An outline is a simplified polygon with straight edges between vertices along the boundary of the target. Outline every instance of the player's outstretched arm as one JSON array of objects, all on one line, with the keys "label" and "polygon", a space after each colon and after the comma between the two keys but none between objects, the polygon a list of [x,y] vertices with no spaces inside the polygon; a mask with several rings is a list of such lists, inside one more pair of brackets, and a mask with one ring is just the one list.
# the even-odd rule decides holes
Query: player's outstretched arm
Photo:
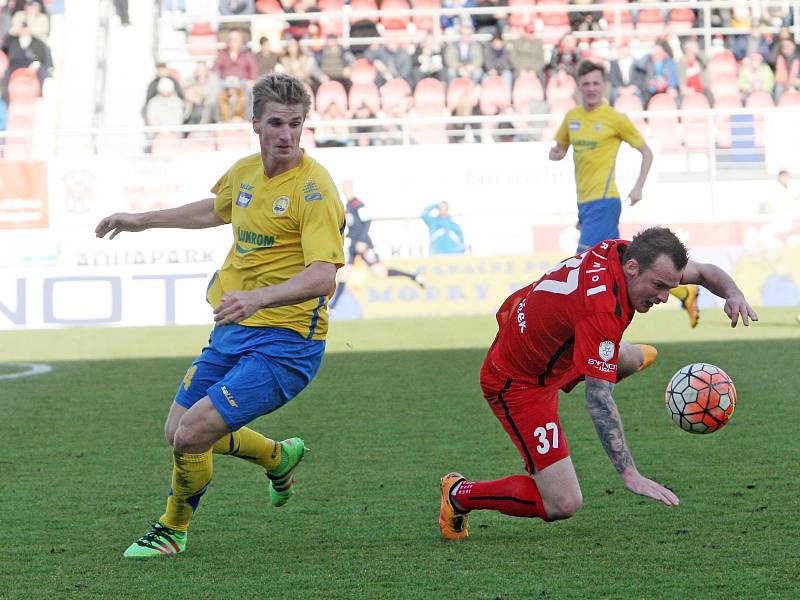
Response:
[{"label": "player's outstretched arm", "polygon": [[731,276],[715,265],[707,263],[700,263],[689,260],[682,278],[681,283],[695,283],[703,286],[716,295],[725,300],[724,311],[731,321],[731,326],[736,327],[740,317],[743,325],[748,326],[750,321],[758,321],[758,316],[755,310],[751,307]]},{"label": "player's outstretched arm", "polygon": [[95,231],[97,237],[101,238],[110,232],[110,240],[123,231],[137,232],[152,228],[171,228],[194,229],[208,228],[224,224],[223,220],[214,212],[214,199],[209,198],[184,205],[180,207],[134,214],[130,213],[116,213],[102,219],[98,224]]},{"label": "player's outstretched arm", "polygon": [[627,489],[635,493],[661,502],[668,506],[676,506],[680,502],[675,494],[656,482],[646,478],[639,473],[625,441],[621,418],[612,395],[614,385],[606,381],[587,376],[585,381],[586,391],[586,405],[592,419],[599,438],[612,463],[622,478]]}]

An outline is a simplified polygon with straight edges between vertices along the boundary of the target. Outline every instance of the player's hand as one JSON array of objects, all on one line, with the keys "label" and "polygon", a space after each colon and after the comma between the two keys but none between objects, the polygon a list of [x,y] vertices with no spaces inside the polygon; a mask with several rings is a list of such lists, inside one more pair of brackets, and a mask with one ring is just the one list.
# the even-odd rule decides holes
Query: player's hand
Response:
[{"label": "player's hand", "polygon": [[563,159],[566,155],[568,148],[560,145],[561,144],[557,144],[551,148],[549,152],[549,159],[555,161]]},{"label": "player's hand", "polygon": [[125,231],[134,232],[138,232],[147,229],[141,214],[121,213],[116,213],[101,220],[96,227],[95,232],[97,238],[103,238],[107,233],[111,232],[109,239],[112,239],[121,232]]},{"label": "player's hand", "polygon": [[637,203],[642,200],[642,188],[637,186],[633,187],[629,194],[628,199],[630,202],[630,206],[634,206]]},{"label": "player's hand", "polygon": [[726,299],[724,306],[724,311],[731,320],[731,327],[736,327],[740,316],[743,325],[748,327],[750,320],[758,322],[758,315],[740,292]]},{"label": "player's hand", "polygon": [[673,492],[656,482],[646,478],[633,469],[629,468],[622,474],[623,480],[627,489],[636,494],[641,495],[659,501],[668,506],[677,506],[681,502]]},{"label": "player's hand", "polygon": [[238,323],[246,319],[262,308],[258,294],[254,291],[238,291],[236,292],[229,292],[223,295],[221,302],[214,310],[214,320],[217,325],[225,325]]}]

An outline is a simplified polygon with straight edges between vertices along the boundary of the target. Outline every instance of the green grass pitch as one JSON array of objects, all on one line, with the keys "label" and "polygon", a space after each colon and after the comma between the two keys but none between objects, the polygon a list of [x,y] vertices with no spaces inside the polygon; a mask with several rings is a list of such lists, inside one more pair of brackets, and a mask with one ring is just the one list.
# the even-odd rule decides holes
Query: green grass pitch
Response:
[{"label": "green grass pitch", "polygon": [[[594,598],[667,599],[798,598],[798,507],[800,439],[797,366],[800,331],[792,310],[771,309],[754,327],[729,329],[720,310],[705,310],[698,330],[690,331],[683,314],[668,309],[636,317],[627,340],[655,342],[661,353],[656,365],[615,388],[629,446],[641,472],[674,489],[683,503],[673,510],[626,492],[602,450],[583,405],[582,386],[561,400],[561,417],[584,493],[584,507],[572,520],[549,524],[478,511],[472,515],[470,538],[463,543],[444,543],[437,530],[439,476],[452,469],[481,480],[522,472],[522,460],[480,396],[477,372],[495,330],[492,318],[333,323],[325,366],[311,386],[288,406],[255,422],[253,427],[276,439],[301,434],[313,450],[298,472],[297,493],[287,506],[276,510],[268,504],[266,479],[254,466],[230,457],[216,457],[213,483],[193,521],[186,555],[132,563],[121,552],[162,513],[172,458],[160,432],[175,388],[209,332],[207,327],[0,332],[0,376],[16,371],[11,362],[44,362],[54,367],[49,374],[0,381],[0,516],[0,598],[90,598],[473,599]],[[740,399],[729,426],[709,436],[692,436],[673,426],[662,403],[665,384],[677,368],[698,360],[720,365],[735,379]]]}]

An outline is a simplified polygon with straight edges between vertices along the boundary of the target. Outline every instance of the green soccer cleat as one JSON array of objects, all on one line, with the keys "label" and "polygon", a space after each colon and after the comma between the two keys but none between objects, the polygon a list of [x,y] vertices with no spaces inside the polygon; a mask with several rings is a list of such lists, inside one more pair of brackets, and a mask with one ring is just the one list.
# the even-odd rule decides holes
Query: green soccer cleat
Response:
[{"label": "green soccer cleat", "polygon": [[129,558],[147,558],[157,556],[162,556],[173,555],[185,551],[187,538],[187,533],[174,530],[157,522],[152,524],[151,530],[135,542],[124,552],[124,557]]},{"label": "green soccer cleat", "polygon": [[276,507],[281,507],[289,500],[293,493],[294,472],[303,458],[306,451],[304,442],[301,438],[295,437],[280,442],[282,450],[281,465],[275,469],[266,472],[269,479],[269,493],[271,504]]}]

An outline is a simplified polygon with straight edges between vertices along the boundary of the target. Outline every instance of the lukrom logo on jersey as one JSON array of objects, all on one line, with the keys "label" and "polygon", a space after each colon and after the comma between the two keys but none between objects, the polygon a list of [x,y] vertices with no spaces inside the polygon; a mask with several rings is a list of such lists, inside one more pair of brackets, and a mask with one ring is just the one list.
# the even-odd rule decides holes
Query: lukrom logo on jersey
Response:
[{"label": "lukrom logo on jersey", "polygon": [[[236,251],[241,255],[248,254],[260,250],[273,247],[276,242],[276,236],[244,230],[237,226],[236,235]],[[248,249],[244,244],[252,246]]]}]

